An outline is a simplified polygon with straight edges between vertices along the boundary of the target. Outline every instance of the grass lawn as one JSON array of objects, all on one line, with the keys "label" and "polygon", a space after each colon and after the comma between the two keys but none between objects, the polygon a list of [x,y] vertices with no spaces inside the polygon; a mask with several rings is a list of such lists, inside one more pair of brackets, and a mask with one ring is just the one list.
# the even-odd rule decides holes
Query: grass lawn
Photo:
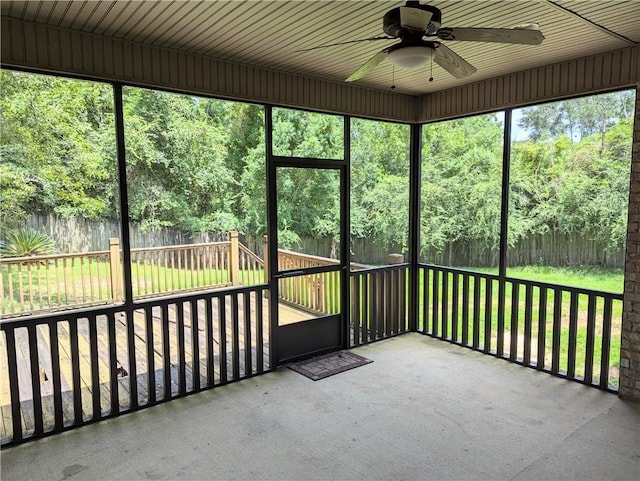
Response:
[{"label": "grass lawn", "polygon": [[622,269],[605,269],[589,267],[575,268],[564,268],[537,266],[508,267],[507,274],[510,277],[559,284],[569,286],[586,288],[601,291],[616,293],[622,293],[624,285],[624,273]]}]

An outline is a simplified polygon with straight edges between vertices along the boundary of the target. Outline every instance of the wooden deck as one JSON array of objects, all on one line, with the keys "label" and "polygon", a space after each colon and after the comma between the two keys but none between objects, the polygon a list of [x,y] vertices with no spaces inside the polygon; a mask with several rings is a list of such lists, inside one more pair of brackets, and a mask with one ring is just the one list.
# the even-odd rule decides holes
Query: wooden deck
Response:
[{"label": "wooden deck", "polygon": [[[199,366],[200,386],[206,386],[211,375],[215,384],[220,383],[226,368],[226,379],[234,379],[233,351],[238,349],[239,366],[235,366],[235,375],[243,376],[250,372],[256,372],[257,362],[255,299],[252,294],[249,336],[249,344],[245,338],[245,315],[243,303],[239,302],[235,340],[232,320],[232,307],[228,298],[226,307],[225,346],[220,345],[221,335],[217,309],[213,309],[213,373],[208,373],[206,327],[204,305],[198,305],[196,313],[190,313],[189,304],[184,304],[184,342],[182,346],[186,363],[185,376],[187,391],[192,390],[194,383],[193,374],[195,361]],[[17,363],[23,434],[34,432],[33,399],[28,333],[26,327],[15,330],[17,353]],[[52,339],[47,325],[39,325],[37,331],[40,384],[45,432],[54,427],[54,409],[51,352]],[[57,339],[60,362],[63,416],[64,424],[74,424],[73,396],[73,379],[69,322],[59,322],[57,326]],[[82,419],[91,419],[93,411],[91,356],[91,345],[88,320],[78,319],[78,338],[82,408]],[[147,354],[145,311],[135,311],[133,318],[138,404],[143,405],[149,401],[149,380]],[[131,406],[126,316],[120,313],[116,318],[116,362],[118,374],[118,398],[121,412]],[[110,364],[107,317],[99,316],[96,320],[98,363],[102,415],[109,415],[110,397]],[[12,435],[11,403],[7,364],[5,335],[0,337],[0,428],[2,441],[6,442]],[[155,392],[155,399],[160,400],[166,396],[163,348],[163,322],[160,307],[152,310]],[[176,305],[171,305],[168,317],[171,394],[179,393],[179,351]],[[316,317],[311,314],[280,303],[279,308],[279,324],[283,325]],[[262,347],[264,369],[269,367],[269,346],[267,334],[269,329],[269,300],[264,298],[262,311],[264,339]],[[198,333],[198,359],[194,361],[192,332],[196,326]],[[244,348],[251,345],[252,367],[245,366]],[[220,358],[226,358],[226,366],[221,365]]]}]

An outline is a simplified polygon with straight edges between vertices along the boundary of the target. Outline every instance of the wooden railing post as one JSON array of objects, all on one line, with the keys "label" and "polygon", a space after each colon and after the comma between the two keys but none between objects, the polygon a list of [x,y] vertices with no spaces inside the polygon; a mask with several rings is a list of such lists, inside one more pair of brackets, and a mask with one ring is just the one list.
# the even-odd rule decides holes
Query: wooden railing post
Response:
[{"label": "wooden railing post", "polygon": [[230,263],[229,267],[231,284],[235,286],[240,284],[239,269],[239,248],[238,231],[231,231],[230,234],[230,239],[231,243],[230,248]]},{"label": "wooden railing post", "polygon": [[388,255],[387,260],[388,264],[400,264],[404,262],[404,257],[402,254],[392,253]]},{"label": "wooden railing post", "polygon": [[[386,322],[391,323],[391,328],[397,335],[398,324],[400,323],[404,324],[404,320],[402,317],[404,313],[399,313],[401,304],[400,300],[401,296],[404,296],[404,282],[403,272],[395,272],[391,271],[389,274],[389,278],[391,291],[391,299],[388,300],[391,304],[392,319],[387,319]],[[404,256],[401,254],[393,253],[387,255],[387,262],[392,265],[396,264],[400,264],[404,262]],[[387,332],[389,332],[390,328],[387,328]]]},{"label": "wooden railing post", "polygon": [[119,302],[121,294],[120,257],[120,242],[119,238],[109,238],[109,252],[110,266],[111,288],[113,302]]},{"label": "wooden railing post", "polygon": [[263,255],[264,275],[264,279],[265,283],[269,283],[269,264],[268,266],[269,250],[268,239],[267,235],[263,235]]}]

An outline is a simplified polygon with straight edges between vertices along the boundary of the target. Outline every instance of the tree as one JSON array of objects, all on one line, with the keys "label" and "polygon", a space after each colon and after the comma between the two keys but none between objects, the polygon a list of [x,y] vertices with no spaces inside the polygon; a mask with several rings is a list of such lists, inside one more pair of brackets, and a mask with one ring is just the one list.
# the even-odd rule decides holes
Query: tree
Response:
[{"label": "tree", "polygon": [[[626,234],[626,220],[631,152],[632,119],[619,116],[630,114],[633,103],[633,92],[628,91],[560,102],[553,105],[560,111],[572,113],[573,129],[578,134],[571,138],[566,124],[552,135],[541,137],[533,135],[531,140],[516,142],[512,145],[511,170],[511,196],[515,194],[517,201],[510,211],[510,231],[514,223],[521,228],[518,238],[557,232],[598,242],[606,250],[614,251],[623,247]],[[540,106],[524,109],[534,111],[534,116],[523,115],[522,119],[529,119],[541,113]]]},{"label": "tree", "polygon": [[228,162],[228,151],[229,133],[223,120],[226,116],[225,106],[219,101],[142,89],[128,88],[124,90],[125,134],[127,153],[127,179],[129,187],[130,213],[132,218],[147,227],[174,227],[190,233],[207,232],[223,232],[238,229],[241,223],[232,210],[234,190],[228,187],[238,183]]},{"label": "tree", "polygon": [[[350,190],[351,218],[350,234],[352,239],[367,239],[372,243],[382,246],[388,251],[400,247],[405,252],[408,246],[409,198],[409,128],[405,125],[358,119],[353,119],[351,125],[351,186]],[[354,253],[359,260],[371,260],[358,258],[361,253]]]},{"label": "tree", "polygon": [[2,173],[2,228],[13,227],[19,224],[32,212],[53,213],[63,216],[80,216],[91,219],[115,216],[117,189],[115,155],[115,137],[111,87],[103,84],[1,70],[0,75],[2,87],[0,102]]},{"label": "tree", "polygon": [[627,90],[621,92],[583,97],[576,99],[544,104],[523,109],[518,125],[527,131],[531,140],[537,141],[543,138],[555,138],[562,134],[566,134],[570,140],[574,141],[597,134],[601,135],[601,148],[604,148],[604,135],[609,128],[617,124],[620,119],[633,116],[634,95],[632,91]]},{"label": "tree", "polygon": [[[336,251],[339,231],[339,178],[337,170],[289,168],[279,168],[277,172],[278,202],[278,239],[281,247],[301,249],[303,238],[330,238],[333,245],[331,251]],[[274,130],[273,137],[274,151],[277,155],[316,158],[343,158],[342,118],[286,109],[274,109]],[[261,235],[266,233],[265,147],[263,135],[257,143],[248,148],[240,181],[241,188],[240,201],[245,220],[244,231]]]},{"label": "tree", "polygon": [[449,263],[454,264],[454,245],[462,246],[477,245],[488,251],[496,250],[499,239],[501,190],[502,124],[494,115],[483,115],[426,125],[423,129],[421,217],[421,251],[424,256],[441,254],[448,248]]},{"label": "tree", "polygon": [[[260,106],[126,87],[124,101],[127,186],[131,219],[147,228],[171,227],[190,234],[238,230],[254,238],[266,233],[266,187],[264,111]],[[0,99],[0,189],[0,227],[4,230],[19,227],[31,213],[116,221],[118,217],[118,185],[112,88],[103,84],[1,70],[2,92]],[[508,242],[511,247],[524,239],[555,232],[588,238],[611,250],[620,249],[625,239],[634,92],[626,91],[523,108],[519,123],[529,138],[511,143]],[[482,115],[426,125],[423,129],[421,219],[421,250],[424,257],[448,255],[449,262],[465,262],[471,251],[495,253],[499,241],[503,128],[498,115]],[[409,128],[405,125],[358,119],[351,119],[350,236],[389,249],[407,249],[409,218]],[[339,239],[339,177],[336,169],[278,169],[279,238],[283,246],[300,248],[305,237],[330,242],[335,253]],[[274,107],[273,146],[275,155],[330,159],[343,159],[343,117]]]}]

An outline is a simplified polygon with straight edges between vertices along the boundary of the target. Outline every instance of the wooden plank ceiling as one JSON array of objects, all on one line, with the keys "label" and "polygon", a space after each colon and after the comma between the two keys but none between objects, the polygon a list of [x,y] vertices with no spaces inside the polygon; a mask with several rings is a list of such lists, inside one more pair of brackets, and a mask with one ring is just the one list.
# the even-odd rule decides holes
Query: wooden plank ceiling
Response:
[{"label": "wooden plank ceiling", "polygon": [[[317,78],[342,81],[379,50],[395,42],[388,40],[330,47],[307,52],[296,51],[325,44],[382,35],[382,16],[390,9],[404,4],[400,1],[135,1],[3,1],[1,5],[1,15],[170,49]],[[507,28],[522,24],[538,23],[546,39],[541,46],[528,46],[451,41],[446,44],[479,70],[467,79],[456,79],[437,65],[433,65],[434,82],[429,82],[429,66],[414,71],[395,69],[396,92],[416,95],[446,89],[466,83],[547,64],[629,46],[640,41],[640,1],[503,1],[465,1],[436,0],[427,2],[442,11],[443,26],[462,27],[492,27]],[[391,64],[384,62],[356,84],[378,89],[389,89],[393,81]]]}]

